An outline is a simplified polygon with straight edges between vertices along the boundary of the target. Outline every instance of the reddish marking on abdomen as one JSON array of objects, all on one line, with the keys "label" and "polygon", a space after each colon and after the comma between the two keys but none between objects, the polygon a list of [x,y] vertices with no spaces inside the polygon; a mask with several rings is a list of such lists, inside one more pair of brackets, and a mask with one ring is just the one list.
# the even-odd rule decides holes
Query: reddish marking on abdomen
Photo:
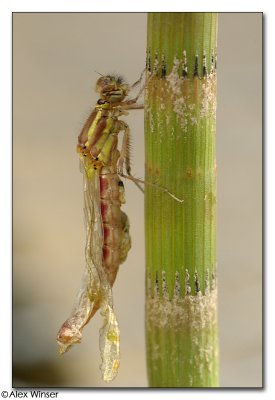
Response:
[{"label": "reddish marking on abdomen", "polygon": [[106,220],[107,215],[108,211],[108,204],[106,202],[102,201],[101,202],[101,211],[102,221],[105,222]]},{"label": "reddish marking on abdomen", "polygon": [[104,244],[108,243],[110,238],[110,228],[108,226],[104,226]]},{"label": "reddish marking on abdomen", "polygon": [[105,223],[111,226],[116,226],[121,225],[120,215],[121,215],[120,207],[120,203],[117,201],[112,202],[104,200],[101,200],[101,214],[103,223]]},{"label": "reddish marking on abdomen", "polygon": [[106,195],[109,190],[109,185],[110,187],[109,181],[106,175],[101,175],[100,178],[100,194],[101,198],[107,197],[106,196]]},{"label": "reddish marking on abdomen", "polygon": [[122,237],[121,207],[121,203],[119,199],[119,185],[118,187],[119,178],[113,171],[109,170],[105,166],[104,173],[100,177],[100,186],[101,208],[101,215],[103,226],[104,239],[103,248],[103,264],[108,275],[109,281],[112,285],[115,279],[120,263],[120,257]]}]

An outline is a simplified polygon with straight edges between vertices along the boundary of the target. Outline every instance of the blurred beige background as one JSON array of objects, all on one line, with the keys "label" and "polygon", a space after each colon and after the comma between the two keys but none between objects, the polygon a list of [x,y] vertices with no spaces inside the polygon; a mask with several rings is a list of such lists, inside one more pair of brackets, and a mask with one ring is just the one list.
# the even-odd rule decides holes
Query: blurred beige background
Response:
[{"label": "blurred beige background", "polygon": [[[13,297],[13,386],[73,387],[93,387],[97,386],[140,387],[147,386],[146,375],[144,323],[144,257],[143,196],[132,183],[126,182],[127,205],[123,208],[129,216],[131,224],[132,248],[125,263],[121,267],[114,289],[114,299],[121,330],[121,367],[117,378],[109,386],[100,380],[98,335],[101,319],[97,316],[85,330],[83,342],[60,359],[54,337],[70,311],[74,297],[78,289],[84,264],[84,245],[85,241],[82,208],[82,177],[78,169],[78,157],[75,151],[76,138],[86,117],[96,100],[94,85],[98,75],[94,72],[123,74],[126,80],[133,82],[138,78],[144,66],[146,41],[146,14],[16,13],[13,17],[13,212]],[[220,385],[227,387],[256,387],[262,385],[262,339],[261,288],[262,280],[261,257],[261,166],[262,138],[261,134],[262,78],[262,15],[258,13],[221,13],[219,17],[218,58],[218,105],[217,128],[218,188],[218,255],[219,277]],[[143,111],[133,111],[128,119],[133,139],[133,171],[138,177],[143,177]]]}]

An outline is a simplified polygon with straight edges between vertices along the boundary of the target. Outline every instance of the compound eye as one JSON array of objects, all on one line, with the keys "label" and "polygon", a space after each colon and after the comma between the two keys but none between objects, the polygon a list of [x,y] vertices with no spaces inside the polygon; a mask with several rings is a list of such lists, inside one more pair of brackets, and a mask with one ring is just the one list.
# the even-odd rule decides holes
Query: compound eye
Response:
[{"label": "compound eye", "polygon": [[98,105],[102,105],[106,103],[106,101],[102,99],[99,99],[97,103]]},{"label": "compound eye", "polygon": [[106,77],[102,78],[102,81],[104,85],[107,85],[111,83],[111,81],[110,77]]}]

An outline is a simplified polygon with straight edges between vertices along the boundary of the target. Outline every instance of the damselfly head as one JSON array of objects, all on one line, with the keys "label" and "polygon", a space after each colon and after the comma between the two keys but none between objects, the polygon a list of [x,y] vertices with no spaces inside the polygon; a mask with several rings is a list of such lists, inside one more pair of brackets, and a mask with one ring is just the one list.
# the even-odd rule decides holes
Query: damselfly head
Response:
[{"label": "damselfly head", "polygon": [[99,94],[101,99],[107,100],[109,102],[118,102],[123,101],[123,99],[127,96],[129,89],[129,85],[123,81],[123,79],[119,76],[106,75],[101,77],[97,80],[96,86],[96,90]]}]

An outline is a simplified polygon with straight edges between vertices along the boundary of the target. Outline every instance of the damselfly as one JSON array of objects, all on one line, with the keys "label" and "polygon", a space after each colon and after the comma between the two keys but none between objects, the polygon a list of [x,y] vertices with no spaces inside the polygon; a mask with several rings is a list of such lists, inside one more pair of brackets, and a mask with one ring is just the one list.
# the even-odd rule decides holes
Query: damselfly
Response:
[{"label": "damselfly", "polygon": [[[124,192],[124,187],[119,175],[124,176],[124,168],[127,173],[126,177],[132,180],[139,186],[140,181],[131,175],[129,155],[129,126],[119,118],[128,114],[127,110],[144,108],[137,101],[142,91],[143,87],[134,99],[125,100],[131,90],[142,81],[142,76],[134,85],[130,86],[117,76],[102,76],[97,80],[96,89],[100,96],[95,107],[88,118],[78,138],[77,150],[80,157],[80,164],[84,179],[84,208],[86,228],[86,246],[85,250],[86,266],[81,287],[79,291],[71,314],[58,331],[57,341],[60,347],[60,354],[66,352],[72,345],[81,341],[83,329],[99,308],[104,319],[103,325],[100,331],[100,349],[102,360],[101,370],[103,379],[108,382],[114,379],[117,373],[119,365],[119,339],[120,333],[113,307],[112,288],[120,264],[124,262],[131,245],[128,216],[119,208],[125,203]],[[119,132],[124,132],[121,150],[118,150],[118,136]]]}]

